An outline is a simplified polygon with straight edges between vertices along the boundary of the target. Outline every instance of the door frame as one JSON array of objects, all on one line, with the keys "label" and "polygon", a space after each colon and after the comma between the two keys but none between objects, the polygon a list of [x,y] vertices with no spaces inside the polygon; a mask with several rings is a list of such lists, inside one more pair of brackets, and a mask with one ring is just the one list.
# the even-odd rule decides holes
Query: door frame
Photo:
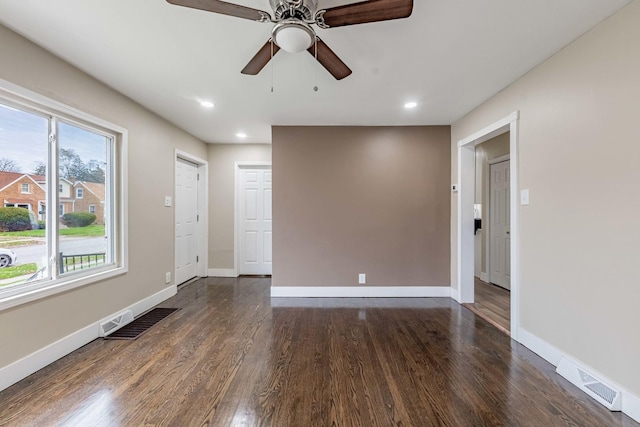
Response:
[{"label": "door frame", "polygon": [[235,183],[234,198],[234,264],[233,277],[239,277],[239,255],[240,227],[239,225],[241,220],[240,215],[240,200],[242,187],[241,182],[241,169],[264,169],[268,168],[272,170],[272,162],[250,161],[236,161],[234,169],[234,179]]},{"label": "door frame", "polygon": [[511,223],[510,268],[511,272],[510,327],[511,338],[518,341],[519,319],[519,233],[518,201],[519,183],[519,155],[518,148],[519,110],[508,115],[458,142],[458,180],[459,188],[457,194],[457,292],[451,293],[459,303],[474,303],[474,213],[473,208],[475,196],[475,146],[508,131],[510,132],[510,209]]},{"label": "door frame", "polygon": [[490,237],[490,232],[491,224],[490,220],[491,216],[490,209],[490,199],[491,195],[490,191],[491,187],[490,170],[491,165],[503,162],[504,161],[510,161],[510,154],[511,153],[487,160],[487,167],[483,174],[485,177],[485,188],[483,188],[483,193],[488,195],[489,203],[483,213],[482,228],[486,231],[485,248],[485,270],[487,277],[487,282],[490,282],[491,275],[490,248],[491,250]]},{"label": "door frame", "polygon": [[175,219],[175,190],[177,179],[177,163],[179,159],[187,161],[196,165],[198,176],[197,184],[198,206],[198,213],[199,217],[196,228],[197,238],[197,248],[196,252],[198,259],[196,273],[198,277],[208,277],[208,163],[207,161],[189,153],[175,148],[174,167],[173,202],[174,214],[173,226],[174,226],[173,234],[174,256],[173,281],[176,286],[179,283],[175,283],[177,261],[177,246],[175,243],[176,238]]}]

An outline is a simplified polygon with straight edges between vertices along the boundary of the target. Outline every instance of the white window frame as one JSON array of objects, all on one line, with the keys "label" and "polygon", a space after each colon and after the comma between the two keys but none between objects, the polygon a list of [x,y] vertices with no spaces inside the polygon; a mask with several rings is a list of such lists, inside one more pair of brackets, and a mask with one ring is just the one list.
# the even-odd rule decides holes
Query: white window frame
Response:
[{"label": "white window frame", "polygon": [[[21,183],[21,194],[30,194],[31,192],[31,187],[29,183]],[[25,185],[26,187],[26,192],[25,189]]]},{"label": "white window frame", "polygon": [[91,204],[93,205],[89,205],[89,212],[93,214],[95,214],[95,205]]},{"label": "white window frame", "polygon": [[63,184],[59,184],[59,193],[63,193]]},{"label": "white window frame", "polygon": [[76,189],[76,199],[83,199],[83,195],[84,193],[83,188],[79,188],[81,187],[77,188]]},{"label": "white window frame", "polygon": [[[53,256],[48,266],[51,273],[48,279],[12,286],[5,289],[0,288],[0,311],[76,288],[108,279],[128,272],[128,253],[127,158],[127,130],[121,127],[4,80],[0,78],[0,100],[4,104],[48,117],[53,128],[49,131],[55,145],[57,140],[55,135],[58,121],[85,128],[112,138],[109,153],[111,169],[110,178],[106,183],[107,200],[116,204],[111,210],[107,204],[105,212],[105,219],[113,231],[109,251],[112,255],[110,263],[104,266],[85,270],[77,273],[57,274],[57,257]],[[47,178],[48,183],[58,182],[57,157],[53,156],[49,161],[50,165]],[[47,191],[47,205],[62,205],[59,200],[59,191]],[[47,234],[49,253],[57,253],[57,240],[52,232]],[[57,215],[47,217],[47,230],[58,230]],[[50,185],[49,189],[60,188],[56,185]]]}]

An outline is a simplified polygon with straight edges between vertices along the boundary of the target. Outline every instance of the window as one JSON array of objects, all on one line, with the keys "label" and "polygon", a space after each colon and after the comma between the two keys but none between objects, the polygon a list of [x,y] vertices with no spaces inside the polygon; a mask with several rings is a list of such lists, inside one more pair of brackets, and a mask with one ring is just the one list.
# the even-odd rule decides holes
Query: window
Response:
[{"label": "window", "polygon": [[23,204],[17,203],[19,204],[9,203],[5,203],[4,207],[12,207],[21,208],[29,210],[31,210],[31,206],[28,204]]},{"label": "window", "polygon": [[[18,256],[16,275],[0,282],[0,310],[80,286],[86,285],[127,271],[125,223],[126,211],[125,183],[123,177],[126,170],[126,131],[118,127],[6,82],[0,80],[0,141],[2,156],[10,159],[37,184],[21,183],[21,194],[30,193],[39,212],[30,214],[31,224],[27,225],[22,221],[22,227],[34,229],[40,238],[27,241],[28,248],[12,248],[25,253]],[[88,227],[86,212],[96,213],[95,205],[70,200],[69,183],[80,181],[100,200],[101,217]],[[29,204],[15,202],[0,191],[0,196],[19,207],[31,208]],[[11,232],[0,232],[0,241],[12,239]],[[84,188],[76,188],[76,198],[83,199]],[[59,209],[46,209],[47,204]]]}]

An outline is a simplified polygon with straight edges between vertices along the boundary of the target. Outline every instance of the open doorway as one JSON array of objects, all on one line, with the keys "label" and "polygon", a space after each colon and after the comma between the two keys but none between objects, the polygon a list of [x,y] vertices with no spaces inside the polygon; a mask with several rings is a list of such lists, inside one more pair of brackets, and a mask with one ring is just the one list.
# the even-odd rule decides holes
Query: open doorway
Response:
[{"label": "open doorway", "polygon": [[510,335],[510,186],[510,131],[501,134],[479,144],[475,145],[475,187],[474,210],[474,303],[465,303],[465,306],[506,334]]},{"label": "open doorway", "polygon": [[508,132],[509,136],[509,150],[510,162],[508,167],[509,195],[508,207],[510,214],[508,262],[511,289],[509,297],[510,305],[510,323],[509,328],[511,337],[518,342],[519,308],[519,291],[518,222],[516,198],[518,191],[518,137],[519,115],[517,111],[463,139],[458,142],[458,182],[459,186],[457,199],[458,203],[457,240],[458,258],[457,269],[457,291],[453,294],[455,299],[461,303],[474,303],[476,286],[474,270],[475,266],[474,208],[475,200],[475,180],[476,146]]}]

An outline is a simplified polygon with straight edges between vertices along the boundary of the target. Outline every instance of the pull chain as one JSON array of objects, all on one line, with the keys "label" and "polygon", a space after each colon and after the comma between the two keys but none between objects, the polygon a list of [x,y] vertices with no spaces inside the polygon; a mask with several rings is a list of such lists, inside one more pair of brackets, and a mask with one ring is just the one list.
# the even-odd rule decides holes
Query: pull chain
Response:
[{"label": "pull chain", "polygon": [[318,90],[318,70],[319,64],[317,58],[318,60],[318,37],[316,36],[314,41],[315,45],[315,55],[316,65],[314,68],[314,75],[316,83],[316,84],[313,89],[313,90],[317,92]]},{"label": "pull chain", "polygon": [[274,51],[273,44],[274,42],[272,37],[270,41],[271,55],[270,61],[271,69],[271,91],[273,94],[274,90],[274,60],[273,62]]}]

